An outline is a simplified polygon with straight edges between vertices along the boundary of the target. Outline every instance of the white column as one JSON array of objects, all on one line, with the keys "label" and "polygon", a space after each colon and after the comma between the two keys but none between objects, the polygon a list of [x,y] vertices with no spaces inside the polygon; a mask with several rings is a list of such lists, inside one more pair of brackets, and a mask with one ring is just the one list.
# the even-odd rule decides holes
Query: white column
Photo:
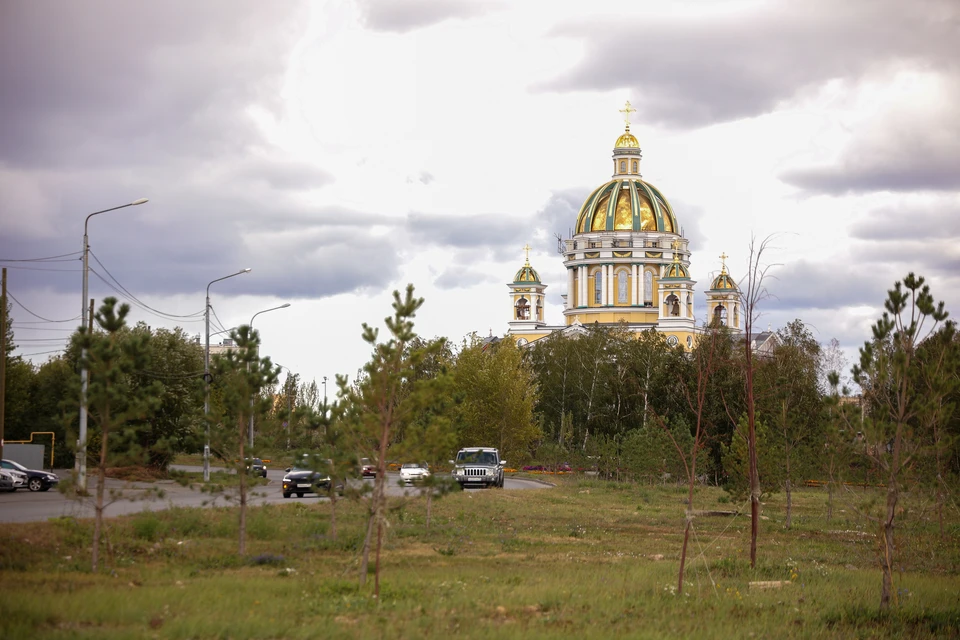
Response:
[{"label": "white column", "polygon": [[574,271],[572,268],[568,268],[568,275],[567,300],[566,307],[568,310],[574,307],[575,294],[574,287]]},{"label": "white column", "polygon": [[582,265],[577,268],[579,273],[578,288],[579,293],[578,300],[578,306],[585,306],[586,297],[586,285],[585,283],[586,279],[585,275],[586,275],[585,267]]},{"label": "white column", "polygon": [[607,270],[606,265],[601,265],[602,280],[601,301],[601,306],[606,306],[608,303],[608,298],[607,294],[608,286]]},{"label": "white column", "polygon": [[637,284],[638,282],[638,265],[633,263],[632,268],[632,281],[631,292],[632,304],[635,306],[640,304],[639,291]]},{"label": "white column", "polygon": [[639,294],[638,299],[639,304],[643,304],[645,300],[645,270],[642,265],[638,265],[639,270],[638,289]]}]

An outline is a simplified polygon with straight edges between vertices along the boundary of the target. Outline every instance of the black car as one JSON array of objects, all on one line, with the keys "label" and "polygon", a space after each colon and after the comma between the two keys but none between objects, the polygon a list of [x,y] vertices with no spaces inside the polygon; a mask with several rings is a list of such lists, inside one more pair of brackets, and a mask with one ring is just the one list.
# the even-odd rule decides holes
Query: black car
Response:
[{"label": "black car", "polygon": [[282,481],[282,494],[285,499],[294,494],[301,498],[307,493],[326,493],[330,491],[331,482],[330,475],[298,465],[287,469]]},{"label": "black car", "polygon": [[3,459],[0,463],[3,469],[19,471],[27,475],[27,481],[25,486],[32,491],[47,491],[59,483],[59,477],[55,474],[49,472],[38,470],[31,470],[16,462],[11,460]]},{"label": "black car", "polygon": [[259,458],[254,458],[252,459],[247,459],[247,471],[253,475],[265,478],[267,477],[267,469],[265,463]]}]

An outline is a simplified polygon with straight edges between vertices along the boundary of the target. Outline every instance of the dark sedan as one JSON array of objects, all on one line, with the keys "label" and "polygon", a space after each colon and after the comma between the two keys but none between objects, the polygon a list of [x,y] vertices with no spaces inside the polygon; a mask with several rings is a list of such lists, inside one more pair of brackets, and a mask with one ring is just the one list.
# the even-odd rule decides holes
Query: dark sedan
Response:
[{"label": "dark sedan", "polygon": [[299,467],[288,468],[282,482],[282,494],[285,499],[294,494],[301,498],[307,493],[325,494],[329,492],[331,481],[329,475],[310,469],[306,469]]},{"label": "dark sedan", "polygon": [[32,491],[47,491],[59,483],[59,477],[55,474],[49,472],[38,470],[31,470],[16,462],[11,460],[3,459],[0,463],[3,469],[19,471],[27,475],[27,481],[25,486]]}]

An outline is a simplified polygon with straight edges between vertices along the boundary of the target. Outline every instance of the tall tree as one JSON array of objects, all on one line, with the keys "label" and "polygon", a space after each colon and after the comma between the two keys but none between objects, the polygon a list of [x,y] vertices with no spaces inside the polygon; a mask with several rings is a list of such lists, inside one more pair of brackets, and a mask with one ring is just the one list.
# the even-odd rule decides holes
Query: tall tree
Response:
[{"label": "tall tree", "polygon": [[853,368],[854,379],[860,386],[869,407],[868,419],[873,455],[886,473],[887,496],[885,512],[881,518],[883,534],[882,581],[880,609],[888,610],[895,595],[893,588],[893,569],[896,550],[894,538],[897,506],[900,497],[902,474],[917,453],[918,438],[913,429],[924,405],[935,401],[935,397],[924,395],[919,383],[917,353],[919,346],[948,316],[943,302],[936,303],[923,278],[910,273],[902,282],[898,281],[888,293],[882,317],[872,327],[873,337],[860,350],[860,363]]},{"label": "tall tree", "polygon": [[[793,482],[813,469],[824,437],[822,397],[819,387],[821,376],[821,347],[804,323],[797,319],[778,331],[779,341],[771,356],[759,363],[756,379],[757,389],[757,403],[771,432],[768,444],[776,447],[781,468],[778,476],[782,479],[786,497],[786,511],[785,526],[789,529],[792,525]],[[765,482],[772,480],[761,475]]]},{"label": "tall tree", "polygon": [[749,262],[744,284],[741,288],[741,295],[744,312],[744,357],[745,389],[749,467],[751,513],[750,560],[751,568],[755,568],[756,562],[761,491],[758,464],[756,425],[756,403],[754,383],[755,363],[754,344],[755,324],[759,318],[760,311],[759,306],[769,295],[766,289],[765,282],[769,270],[773,265],[764,264],[765,254],[773,237],[768,237],[758,244],[754,238],[750,239]]},{"label": "tall tree", "polygon": [[459,354],[453,371],[454,383],[458,396],[463,399],[457,407],[460,446],[493,446],[499,448],[502,458],[519,462],[529,456],[532,445],[540,438],[541,433],[534,419],[533,411],[537,390],[534,374],[521,349],[511,338],[493,342],[483,342],[474,334],[466,340]]},{"label": "tall tree", "polygon": [[379,330],[363,323],[363,338],[373,349],[371,360],[363,367],[363,375],[350,387],[345,377],[337,375],[340,402],[344,403],[344,418],[361,432],[376,441],[378,469],[371,501],[369,521],[361,559],[360,576],[361,585],[365,582],[372,536],[376,532],[375,581],[374,593],[379,598],[380,564],[385,508],[386,465],[389,451],[395,436],[418,415],[421,410],[434,402],[436,388],[431,377],[412,382],[421,364],[443,348],[443,340],[424,343],[416,348],[410,348],[417,336],[413,321],[424,300],[413,296],[414,288],[410,283],[403,298],[397,290],[393,295],[393,316],[384,319],[390,338],[384,342],[379,342]]},{"label": "tall tree", "polygon": [[243,555],[246,551],[246,524],[248,489],[247,457],[255,454],[246,448],[249,421],[251,416],[262,415],[269,409],[272,400],[260,397],[261,390],[277,382],[280,369],[272,364],[269,357],[259,358],[259,333],[247,325],[242,325],[230,333],[236,347],[215,358],[211,369],[218,389],[220,402],[211,405],[218,408],[207,417],[211,420],[211,440],[226,459],[236,459],[235,467],[239,477],[239,533],[238,554]]},{"label": "tall tree", "polygon": [[[85,365],[89,372],[87,398],[90,419],[98,429],[97,436],[100,440],[92,553],[92,570],[98,572],[101,530],[103,521],[105,480],[111,440],[124,425],[133,420],[141,420],[156,407],[156,388],[135,388],[129,386],[129,377],[135,370],[145,367],[149,361],[149,339],[146,334],[135,339],[124,339],[123,333],[130,308],[126,303],[118,307],[116,298],[107,297],[94,317],[99,331],[90,332],[83,326],[74,337],[76,347],[86,350]],[[116,453],[131,453],[130,449]]]}]

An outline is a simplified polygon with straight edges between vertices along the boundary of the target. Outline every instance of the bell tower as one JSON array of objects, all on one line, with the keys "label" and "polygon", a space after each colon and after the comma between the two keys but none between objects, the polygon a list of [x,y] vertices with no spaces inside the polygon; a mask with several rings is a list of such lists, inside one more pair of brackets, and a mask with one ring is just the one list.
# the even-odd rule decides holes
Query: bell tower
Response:
[{"label": "bell tower", "polygon": [[513,283],[508,283],[511,299],[511,320],[509,324],[511,332],[521,329],[532,329],[544,324],[545,290],[547,286],[542,283],[538,274],[529,263],[529,252],[531,248],[528,244],[523,247],[525,254],[525,264],[516,272]]}]

